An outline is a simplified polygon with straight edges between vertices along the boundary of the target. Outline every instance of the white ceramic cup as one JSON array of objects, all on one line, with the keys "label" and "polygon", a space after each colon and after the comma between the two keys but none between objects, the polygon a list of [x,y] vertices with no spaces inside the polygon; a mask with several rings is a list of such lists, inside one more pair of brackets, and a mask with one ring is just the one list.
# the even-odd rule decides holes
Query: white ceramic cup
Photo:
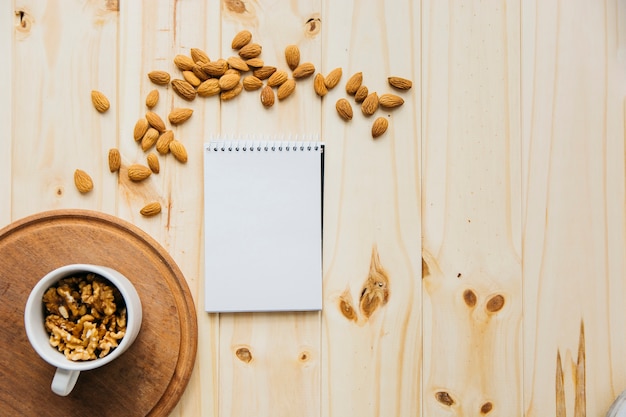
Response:
[{"label": "white ceramic cup", "polygon": [[[135,340],[141,326],[142,318],[142,306],[135,287],[127,278],[117,271],[108,267],[86,264],[71,264],[56,269],[50,272],[41,279],[32,290],[26,303],[24,320],[27,336],[34,350],[48,363],[57,368],[51,386],[53,392],[61,396],[66,396],[72,391],[78,379],[80,372],[97,368],[113,361],[125,352]],[[104,357],[86,361],[72,361],[49,342],[49,334],[44,325],[45,321],[44,307],[42,299],[45,291],[61,279],[84,272],[97,274],[112,283],[119,291],[125,302],[127,314],[126,332],[117,347]]]}]

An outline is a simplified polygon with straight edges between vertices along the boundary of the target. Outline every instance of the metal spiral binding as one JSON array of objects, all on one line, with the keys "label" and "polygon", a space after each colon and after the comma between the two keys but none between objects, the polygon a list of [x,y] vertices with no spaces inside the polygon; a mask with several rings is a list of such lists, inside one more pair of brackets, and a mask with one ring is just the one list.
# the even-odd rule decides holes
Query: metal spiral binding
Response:
[{"label": "metal spiral binding", "polygon": [[209,141],[205,146],[206,151],[213,152],[287,152],[323,151],[323,145],[319,140],[318,135],[265,135],[259,136],[253,135],[239,136],[236,140],[232,134],[229,135],[220,135],[218,138],[211,136]]}]

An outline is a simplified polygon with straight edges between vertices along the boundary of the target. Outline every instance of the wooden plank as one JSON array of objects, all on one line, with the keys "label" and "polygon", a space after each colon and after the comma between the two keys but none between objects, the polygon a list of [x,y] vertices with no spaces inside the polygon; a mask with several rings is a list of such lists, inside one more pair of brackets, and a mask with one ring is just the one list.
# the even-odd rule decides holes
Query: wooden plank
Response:
[{"label": "wooden plank", "polygon": [[[217,393],[218,317],[205,314],[202,301],[204,292],[203,269],[203,234],[202,176],[203,142],[219,128],[219,101],[197,97],[192,103],[182,99],[168,86],[157,86],[148,79],[147,74],[153,70],[166,70],[174,80],[182,78],[182,73],[172,62],[177,54],[189,56],[191,48],[200,48],[210,54],[220,49],[219,4],[215,2],[153,2],[122,2],[120,33],[121,54],[120,79],[121,102],[120,141],[119,146],[126,163],[146,163],[147,154],[154,153],[158,155],[161,171],[140,184],[132,183],[127,179],[125,169],[120,174],[118,193],[118,211],[120,216],[137,224],[157,239],[173,257],[181,269],[193,294],[198,316],[199,343],[195,371],[178,406],[172,412],[172,416],[206,416],[217,415]],[[145,116],[147,109],[145,99],[148,93],[155,89],[159,92],[159,102],[152,110],[162,118],[167,128],[173,131],[175,138],[183,143],[188,153],[188,161],[184,164],[176,160],[171,154],[161,155],[154,148],[144,151],[133,139],[133,129],[138,119]],[[167,115],[175,107],[193,108],[193,116],[183,124],[175,126],[168,121]],[[144,218],[138,213],[142,206],[151,201],[159,201],[164,209],[158,217]]]},{"label": "wooden plank", "polygon": [[[260,416],[318,416],[320,412],[320,335],[320,314],[316,312],[292,313],[220,314],[219,401],[219,416],[246,416],[254,414]],[[289,44],[297,44],[301,50],[301,62],[309,61],[319,68],[321,52],[321,40],[319,35],[320,1],[259,1],[241,2],[228,0],[221,3],[221,49],[219,57],[226,59],[237,54],[230,46],[236,32],[247,28],[252,34],[252,41],[262,45],[261,58],[269,65],[291,72],[287,66],[284,56],[284,48]],[[302,140],[308,135],[319,136],[321,127],[320,114],[320,100],[314,95],[311,77],[298,81],[294,94],[283,101],[276,100],[271,108],[265,109],[259,99],[259,90],[252,92],[244,91],[234,99],[221,103],[220,133],[224,135],[239,134],[262,139],[264,135],[277,135],[281,138]]]},{"label": "wooden plank", "polygon": [[426,0],[422,3],[423,62],[423,199],[424,313],[423,398],[424,416],[483,415],[492,411],[499,415],[522,415],[521,337],[520,330],[522,317],[520,192],[521,154],[519,131],[520,2],[491,2],[461,1],[450,3]]},{"label": "wooden plank", "polygon": [[[526,416],[540,416],[557,409],[565,416],[604,415],[617,395],[626,388],[626,339],[623,331],[626,313],[622,297],[626,288],[625,158],[624,139],[625,135],[626,43],[626,11],[622,2],[582,2],[532,1],[523,3],[522,132],[524,151],[524,309],[524,392]],[[555,396],[555,376],[560,370],[563,381]]]},{"label": "wooden plank", "polygon": [[[91,102],[91,89],[100,90],[115,104],[117,97],[116,81],[117,49],[116,37],[118,14],[114,1],[84,4],[76,1],[59,3],[21,0],[15,2],[15,8],[22,21],[15,35],[12,63],[17,70],[13,75],[13,126],[21,126],[12,137],[12,190],[11,207],[13,219],[47,209],[69,207],[96,209],[108,212],[114,211],[115,201],[109,198],[115,185],[106,165],[106,152],[115,139],[117,128],[117,109],[114,107],[104,114],[97,113]],[[74,187],[73,176],[76,168],[85,170],[93,178],[94,190],[82,196]]]},{"label": "wooden plank", "polygon": [[[337,67],[343,68],[343,77],[339,85],[325,96],[323,102],[323,135],[327,143],[324,230],[324,308],[322,320],[322,416],[421,415],[421,359],[420,201],[420,7],[415,2],[325,1],[322,21],[324,37],[323,74]],[[346,94],[345,83],[356,72],[363,72],[363,83],[370,92],[399,94],[404,100],[404,105],[392,111],[380,109],[371,117],[364,116],[354,98]],[[335,112],[335,101],[346,97],[354,109],[354,118],[346,124]],[[394,91],[387,83],[388,76],[401,76],[412,80],[414,87],[405,93]],[[371,134],[371,126],[376,116],[389,119],[389,130],[375,141]]]},{"label": "wooden plank", "polygon": [[0,66],[0,91],[6,92],[0,96],[0,136],[5,147],[3,152],[0,155],[0,201],[4,202],[0,207],[0,225],[3,226],[11,222],[11,164],[13,128],[13,101],[12,84],[14,67],[13,66],[13,34],[16,29],[16,24],[21,29],[21,15],[14,10],[10,2],[7,2],[0,7],[0,52],[1,56],[8,57],[8,64]]}]

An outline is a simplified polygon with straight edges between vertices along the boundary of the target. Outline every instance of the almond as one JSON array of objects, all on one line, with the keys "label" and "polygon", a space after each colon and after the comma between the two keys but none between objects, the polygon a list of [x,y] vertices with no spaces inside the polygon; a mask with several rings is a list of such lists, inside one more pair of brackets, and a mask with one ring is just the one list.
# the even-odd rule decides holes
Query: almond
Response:
[{"label": "almond", "polygon": [[248,75],[250,76],[246,76],[243,80],[243,88],[247,91],[251,91],[256,90],[262,87],[263,85],[263,81],[258,78],[252,75]]},{"label": "almond", "polygon": [[174,64],[182,71],[184,71],[191,70],[195,64],[194,60],[190,57],[185,55],[179,54],[174,57]]},{"label": "almond", "polygon": [[258,58],[254,58],[248,59],[245,61],[246,63],[249,67],[260,68],[264,66],[264,62],[263,59],[256,57]]},{"label": "almond", "polygon": [[164,121],[162,119],[159,115],[151,111],[147,111],[145,116],[150,126],[151,126],[159,132],[163,132],[166,130]]},{"label": "almond", "polygon": [[149,167],[139,164],[133,164],[128,167],[128,178],[133,181],[141,181],[149,177],[152,173]]},{"label": "almond", "polygon": [[114,172],[119,171],[119,170],[121,166],[121,155],[118,149],[116,148],[111,148],[108,153],[108,161],[110,172]]},{"label": "almond", "polygon": [[334,69],[328,73],[324,80],[326,86],[329,90],[335,87],[339,82],[342,76],[342,69],[343,68],[339,67]]},{"label": "almond", "polygon": [[300,79],[305,78],[310,76],[315,72],[315,68],[313,64],[309,62],[308,62],[300,64],[297,68],[296,67],[293,71],[293,72],[292,76],[296,79]]},{"label": "almond", "polygon": [[275,95],[273,89],[268,85],[266,85],[262,90],[260,96],[261,103],[267,108],[271,107],[274,104],[275,100]]},{"label": "almond", "polygon": [[384,94],[379,97],[379,105],[385,108],[395,108],[401,106],[404,102],[404,100],[400,97],[394,94],[392,94],[386,93],[388,94]]},{"label": "almond", "polygon": [[322,97],[326,95],[328,92],[324,79],[324,77],[321,73],[317,73],[314,79],[314,90],[318,96]]},{"label": "almond", "polygon": [[227,59],[227,63],[231,68],[239,70],[244,72],[249,71],[249,67],[247,63],[242,59],[241,58],[236,56],[232,56]]},{"label": "almond", "polygon": [[288,45],[285,49],[285,56],[286,62],[289,67],[292,71],[296,69],[300,62],[300,51],[297,45]]},{"label": "almond", "polygon": [[262,80],[264,80],[270,77],[277,70],[276,67],[270,66],[264,66],[262,67],[257,69],[253,71],[253,75],[258,78]]},{"label": "almond", "polygon": [[101,92],[96,90],[91,90],[91,96],[92,102],[95,108],[98,112],[103,113],[107,111],[110,107],[109,101],[105,95]]},{"label": "almond", "polygon": [[175,139],[170,142],[169,147],[170,151],[175,158],[180,162],[182,163],[186,163],[188,159],[187,151],[182,143]]},{"label": "almond", "polygon": [[156,129],[151,127],[146,132],[144,136],[142,137],[141,142],[141,147],[143,151],[146,151],[156,144],[157,141],[159,137],[159,133]]},{"label": "almond", "polygon": [[146,98],[146,106],[150,108],[151,108],[155,107],[158,102],[159,98],[159,94],[158,90],[154,89],[155,90],[150,91]]},{"label": "almond", "polygon": [[147,162],[148,166],[151,170],[153,173],[158,174],[160,170],[160,165],[159,160],[156,154],[152,153],[151,153],[147,155]]},{"label": "almond", "polygon": [[201,65],[204,65],[204,63],[199,63],[201,64],[196,64],[192,69],[193,74],[200,80],[202,81],[206,81],[209,77],[203,70]]},{"label": "almond", "polygon": [[195,74],[192,70],[185,70],[187,71],[182,71],[183,78],[190,84],[194,87],[198,87],[201,84],[202,80],[198,77]]},{"label": "almond", "polygon": [[220,93],[220,99],[223,101],[227,101],[232,99],[240,94],[243,89],[243,85],[240,81],[234,88],[224,91]]},{"label": "almond", "polygon": [[336,109],[339,115],[345,120],[351,120],[353,116],[353,112],[352,107],[350,103],[347,99],[343,98],[340,98],[336,103]]},{"label": "almond", "polygon": [[201,83],[197,90],[197,94],[202,97],[208,97],[213,96],[219,94],[221,90],[219,86],[219,80],[216,78],[211,78]]},{"label": "almond", "polygon": [[292,94],[294,92],[296,85],[295,79],[289,79],[282,84],[281,84],[277,91],[277,96],[278,100],[282,100],[286,98]]},{"label": "almond", "polygon": [[402,90],[407,90],[411,88],[413,83],[409,80],[401,77],[391,76],[393,77],[388,77],[388,83],[393,87]]},{"label": "almond", "polygon": [[170,151],[169,148],[170,143],[174,140],[174,136],[172,131],[171,130],[167,130],[160,135],[156,143],[156,150],[161,154],[166,154]]},{"label": "almond", "polygon": [[382,117],[378,117],[374,122],[372,126],[371,132],[373,138],[377,138],[383,134],[384,134],[388,127],[388,121],[386,118]]},{"label": "almond", "polygon": [[369,93],[367,86],[361,85],[356,92],[354,96],[355,102],[360,103],[362,103],[368,95]]},{"label": "almond", "polygon": [[238,70],[233,68],[229,68],[225,71],[224,75],[231,74],[236,74],[240,76],[241,76],[241,71]]},{"label": "almond", "polygon": [[135,141],[137,141],[141,140],[150,126],[148,122],[145,118],[140,118],[136,123],[134,129],[134,133],[133,133]]},{"label": "almond", "polygon": [[367,96],[361,105],[361,110],[364,115],[369,116],[375,113],[379,105],[378,96],[375,91]]},{"label": "almond", "polygon": [[170,83],[170,74],[164,71],[156,70],[148,73],[148,76],[151,81],[155,84],[160,85],[166,85]]},{"label": "almond", "polygon": [[76,169],[74,173],[74,181],[76,187],[80,193],[87,193],[93,189],[93,182],[91,178],[84,170]]},{"label": "almond", "polygon": [[261,54],[262,50],[262,46],[256,43],[248,43],[240,49],[239,50],[239,56],[244,59],[249,59],[258,57]]},{"label": "almond", "polygon": [[214,77],[219,77],[223,75],[227,71],[228,67],[227,61],[221,59],[216,60],[218,61],[213,61],[202,65],[202,70],[208,75]]},{"label": "almond", "polygon": [[231,45],[232,49],[236,50],[240,49],[246,45],[251,41],[252,37],[252,35],[250,31],[246,30],[242,30],[236,34],[232,40]]},{"label": "almond", "polygon": [[151,202],[143,207],[140,211],[140,214],[147,217],[155,216],[161,212],[161,204],[158,202]]},{"label": "almond", "polygon": [[178,79],[173,79],[171,83],[173,90],[182,98],[188,101],[191,101],[195,99],[197,93],[193,86],[184,80]]},{"label": "almond", "polygon": [[190,50],[190,54],[193,61],[197,64],[202,63],[206,63],[210,62],[209,56],[207,54],[204,50],[197,48],[191,48]]},{"label": "almond", "polygon": [[219,78],[218,84],[221,90],[224,91],[230,90],[234,88],[239,84],[240,80],[240,76],[237,72],[237,74],[234,74],[230,73],[232,74],[225,74]]},{"label": "almond", "polygon": [[361,85],[362,84],[363,76],[362,72],[358,72],[354,74],[348,79],[348,80],[345,88],[347,93],[354,96],[358,89]]},{"label": "almond", "polygon": [[284,83],[288,78],[288,75],[286,71],[282,70],[276,70],[267,80],[267,84],[271,87],[277,87]]},{"label": "almond", "polygon": [[169,120],[171,124],[175,125],[180,124],[186,121],[191,117],[193,113],[193,109],[187,108],[175,108],[171,110],[168,116],[168,120]]}]

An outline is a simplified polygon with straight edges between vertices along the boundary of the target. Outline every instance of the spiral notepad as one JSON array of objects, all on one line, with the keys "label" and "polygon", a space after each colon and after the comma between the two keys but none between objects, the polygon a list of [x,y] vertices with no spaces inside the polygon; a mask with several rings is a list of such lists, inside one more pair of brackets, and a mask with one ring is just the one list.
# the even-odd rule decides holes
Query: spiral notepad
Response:
[{"label": "spiral notepad", "polygon": [[314,141],[271,140],[211,140],[204,148],[205,252],[205,310],[209,312],[277,311],[321,310],[322,305],[322,201],[324,144]]}]

